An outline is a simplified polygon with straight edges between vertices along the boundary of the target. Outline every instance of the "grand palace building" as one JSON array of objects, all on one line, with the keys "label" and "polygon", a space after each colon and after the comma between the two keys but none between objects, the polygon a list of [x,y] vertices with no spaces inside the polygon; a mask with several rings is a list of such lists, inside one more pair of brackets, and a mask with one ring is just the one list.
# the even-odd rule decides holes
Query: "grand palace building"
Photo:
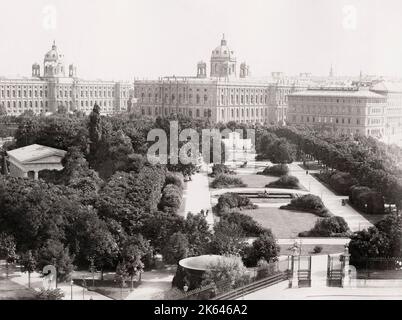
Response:
[{"label": "grand palace building", "polygon": [[67,70],[64,63],[64,57],[57,47],[54,42],[51,49],[44,56],[43,71],[38,63],[33,64],[32,69],[32,76],[28,78],[12,79],[0,78],[0,103],[5,109],[8,115],[19,115],[27,111],[32,110],[35,114],[56,112],[60,106],[64,106],[70,112],[77,110],[89,113],[92,109],[95,103],[99,105],[103,114],[108,114],[116,112],[125,111],[130,99],[130,92],[132,92],[132,84],[128,82],[96,81],[83,80],[77,77],[77,71],[75,66],[70,64]]},{"label": "grand palace building", "polygon": [[238,62],[233,50],[227,46],[227,41],[223,35],[220,45],[212,51],[209,65],[203,61],[198,62],[196,76],[190,77],[166,77],[155,80],[134,80],[134,96],[136,100],[135,109],[145,115],[153,117],[169,115],[173,113],[187,115],[191,117],[208,119],[213,123],[234,121],[242,123],[275,123],[286,121],[287,97],[290,93],[307,88],[296,81],[288,82],[279,79],[259,80],[251,77],[249,66],[243,61],[238,68]]}]

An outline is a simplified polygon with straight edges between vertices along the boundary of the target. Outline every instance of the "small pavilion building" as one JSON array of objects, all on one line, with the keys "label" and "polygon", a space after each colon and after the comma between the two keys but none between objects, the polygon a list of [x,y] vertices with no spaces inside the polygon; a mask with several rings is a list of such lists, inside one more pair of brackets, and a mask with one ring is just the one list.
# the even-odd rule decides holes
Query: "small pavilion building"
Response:
[{"label": "small pavilion building", "polygon": [[13,150],[7,152],[7,159],[10,176],[17,177],[29,178],[37,180],[39,172],[43,170],[62,170],[63,166],[61,162],[65,155],[66,151],[45,146],[36,144],[35,144]]}]

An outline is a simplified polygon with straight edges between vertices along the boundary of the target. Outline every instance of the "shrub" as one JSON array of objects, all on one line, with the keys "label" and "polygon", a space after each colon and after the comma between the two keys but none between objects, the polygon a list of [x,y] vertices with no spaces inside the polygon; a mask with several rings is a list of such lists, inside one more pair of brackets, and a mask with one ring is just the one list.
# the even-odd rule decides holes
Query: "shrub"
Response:
[{"label": "shrub", "polygon": [[285,176],[282,176],[277,180],[266,185],[265,187],[278,188],[298,189],[300,188],[298,178],[293,176],[287,175],[283,175]]},{"label": "shrub", "polygon": [[368,214],[384,214],[384,199],[381,193],[375,191],[367,187],[361,186],[354,186],[350,188],[350,192],[349,199],[351,203],[359,209],[363,211]]},{"label": "shrub", "polygon": [[274,274],[276,270],[276,268],[275,264],[269,263],[264,259],[262,259],[258,261],[257,266],[257,273],[256,280],[264,279],[265,278],[269,276]]},{"label": "shrub", "polygon": [[328,209],[325,207],[320,197],[314,195],[308,194],[294,199],[293,198],[289,205],[281,206],[280,209],[297,210],[309,212],[313,213],[321,217],[326,217],[330,216]]},{"label": "shrub", "polygon": [[344,218],[336,216],[331,216],[333,217],[329,217],[317,220],[314,227],[309,231],[300,233],[299,236],[302,237],[348,237],[350,232],[349,228]]},{"label": "shrub", "polygon": [[313,252],[316,254],[321,253],[323,249],[322,246],[318,246],[318,245],[314,247]]},{"label": "shrub", "polygon": [[243,187],[247,187],[240,178],[233,177],[229,175],[224,174],[220,174],[215,178],[211,184],[212,189],[213,188],[224,188]]},{"label": "shrub", "polygon": [[242,209],[244,208],[249,209],[249,208],[253,209],[257,207],[257,206],[253,204],[249,198],[245,196],[242,196],[236,193],[225,193],[219,197],[217,205],[214,207],[214,211],[218,214],[226,212],[229,212],[233,209]]},{"label": "shrub", "polygon": [[226,220],[229,224],[235,224],[239,226],[242,230],[244,234],[244,236],[249,237],[256,237],[267,231],[265,228],[264,228],[250,216],[237,212],[226,212],[222,214],[221,213],[220,217],[222,220]]},{"label": "shrub", "polygon": [[176,213],[180,207],[181,206],[182,198],[182,191],[177,185],[173,184],[169,184],[164,187],[161,200],[159,204],[159,207],[162,211]]},{"label": "shrub", "polygon": [[257,173],[261,175],[278,176],[278,177],[286,175],[289,173],[289,169],[287,165],[285,164],[277,164],[279,165],[275,165],[268,167],[267,167],[263,170],[264,171]]},{"label": "shrub", "polygon": [[211,176],[214,177],[215,177],[221,174],[237,174],[227,166],[223,164],[214,164],[212,168],[212,171]]},{"label": "shrub", "polygon": [[183,175],[181,173],[177,172],[167,172],[165,180],[165,185],[170,185],[168,184],[176,185],[181,190],[185,189],[184,188],[184,182],[183,184],[184,179]]},{"label": "shrub", "polygon": [[60,288],[52,289],[45,289],[41,288],[39,292],[36,293],[36,299],[41,300],[62,300],[62,299],[64,296],[64,294]]},{"label": "shrub", "polygon": [[250,277],[247,273],[247,269],[244,265],[240,257],[235,255],[226,255],[221,258],[215,263],[209,265],[209,270],[204,273],[203,278],[202,285],[204,286],[212,283],[216,284],[218,290],[226,289],[229,284],[232,288],[236,288],[244,285],[250,282]]}]

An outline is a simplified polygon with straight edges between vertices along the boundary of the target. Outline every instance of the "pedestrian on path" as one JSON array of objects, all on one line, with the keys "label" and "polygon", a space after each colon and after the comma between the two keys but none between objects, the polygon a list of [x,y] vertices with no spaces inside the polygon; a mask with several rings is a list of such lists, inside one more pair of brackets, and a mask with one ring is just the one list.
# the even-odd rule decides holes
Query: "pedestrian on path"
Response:
[{"label": "pedestrian on path", "polygon": [[306,175],[310,174],[309,173],[308,169],[307,171],[306,169]]}]

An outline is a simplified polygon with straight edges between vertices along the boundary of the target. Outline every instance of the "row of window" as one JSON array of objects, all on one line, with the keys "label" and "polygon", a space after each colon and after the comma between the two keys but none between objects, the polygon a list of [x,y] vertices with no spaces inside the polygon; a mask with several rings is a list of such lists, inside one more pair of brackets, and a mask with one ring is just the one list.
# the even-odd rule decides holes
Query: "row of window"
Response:
[{"label": "row of window", "polygon": [[343,118],[325,117],[317,116],[319,117],[313,116],[306,116],[302,115],[298,118],[296,115],[292,115],[292,120],[295,124],[296,122],[303,123],[325,123],[346,124],[351,124],[360,125],[361,123],[360,119],[357,119],[353,120],[352,118]]},{"label": "row of window", "polygon": [[[10,102],[11,101],[6,101],[8,102],[4,104],[7,109],[11,109],[12,108],[14,109],[18,107],[19,109],[24,108],[24,109],[31,108],[29,109],[35,108],[35,109],[39,108],[48,107],[48,101],[42,102],[44,101],[28,101],[30,102],[24,101],[25,102],[17,101],[19,102],[14,101]],[[81,101],[81,107],[90,107],[94,105],[96,103],[101,107],[112,107],[113,105],[112,101]],[[69,105],[71,106],[73,105],[72,101],[68,102],[69,101],[59,101],[58,104],[64,104],[65,106]],[[126,101],[122,101],[123,106],[127,106],[127,102]]]},{"label": "row of window", "polygon": [[220,101],[220,105],[228,105],[230,101],[230,105],[249,104],[255,104],[253,103],[259,104],[263,104],[263,103],[267,104],[267,96],[266,94],[264,99],[262,95],[251,95],[249,98],[249,95],[240,95],[240,102],[239,99],[239,95],[233,96],[235,95],[230,95],[230,100],[228,96],[221,95]]},{"label": "row of window", "polygon": [[[240,118],[240,114],[242,118],[247,117],[247,118],[251,116],[252,118],[257,117],[263,117],[264,115],[264,109],[262,109],[256,108],[254,113],[254,108],[249,109],[248,108],[244,109],[240,109],[242,110],[236,109],[230,109],[230,115],[231,119],[238,118]],[[221,109],[221,118],[225,120],[225,109]],[[269,116],[268,115],[268,109],[265,109],[265,117]],[[229,116],[229,111],[227,115]]]},{"label": "row of window", "polygon": [[385,103],[387,99],[383,98],[363,98],[359,99],[355,98],[341,98],[325,97],[297,96],[293,96],[292,95],[291,100],[297,102],[317,102],[315,101],[334,103],[343,103],[354,104],[359,103],[359,104],[363,102],[366,103]]}]

